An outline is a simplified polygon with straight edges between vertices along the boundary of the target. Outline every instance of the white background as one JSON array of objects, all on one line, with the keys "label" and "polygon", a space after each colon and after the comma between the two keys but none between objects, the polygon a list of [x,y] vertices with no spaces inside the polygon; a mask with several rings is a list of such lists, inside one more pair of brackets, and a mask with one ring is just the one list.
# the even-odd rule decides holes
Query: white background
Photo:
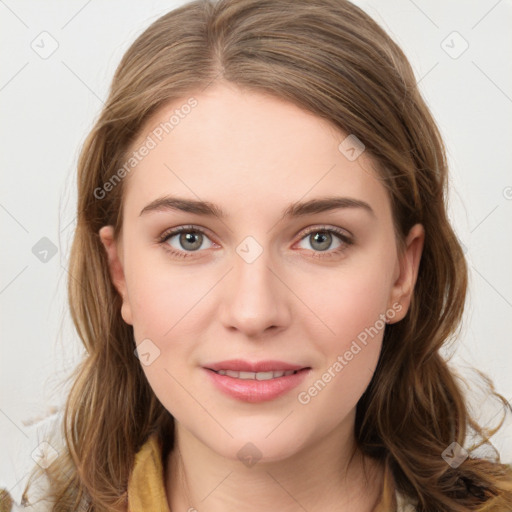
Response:
[{"label": "white background", "polygon": [[[20,448],[31,444],[27,423],[63,402],[65,388],[59,383],[77,360],[81,347],[68,315],[66,301],[67,259],[74,226],[76,161],[81,145],[103,104],[114,71],[126,48],[152,21],[183,2],[161,1],[134,2],[83,0],[41,2],[0,0],[0,67],[1,157],[0,209],[1,241],[0,308],[1,314],[0,383],[0,483],[13,491],[24,471],[13,472],[12,463],[31,465],[32,461]],[[512,209],[512,0],[398,0],[357,2],[387,30],[409,57],[423,93],[439,125],[447,145],[451,167],[450,215],[470,263],[471,280],[464,325],[453,360],[457,367],[474,366],[488,374],[504,397],[512,400],[512,320],[512,248],[510,224]],[[31,252],[34,245],[45,236],[58,248],[57,254],[44,264]],[[506,460],[512,461],[512,430],[509,426],[496,440]],[[32,47],[43,43],[47,50],[58,43],[56,51],[44,60]],[[467,43],[470,47],[454,59]]]}]

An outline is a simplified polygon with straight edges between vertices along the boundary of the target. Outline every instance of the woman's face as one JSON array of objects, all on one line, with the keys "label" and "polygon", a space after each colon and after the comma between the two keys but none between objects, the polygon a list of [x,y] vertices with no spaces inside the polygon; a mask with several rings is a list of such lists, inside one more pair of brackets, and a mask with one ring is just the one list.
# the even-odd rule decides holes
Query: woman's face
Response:
[{"label": "woman's face", "polygon": [[[155,114],[132,147],[138,162],[126,175],[122,236],[115,242],[111,226],[99,231],[109,256],[113,281],[123,298],[122,316],[133,328],[141,365],[156,396],[182,427],[216,453],[234,459],[248,454],[268,461],[286,458],[330,435],[352,433],[356,404],[371,380],[380,352],[386,314],[391,324],[406,316],[424,239],[420,224],[411,229],[403,258],[398,256],[388,195],[363,148],[322,119],[278,99],[223,83],[169,105]],[[216,374],[212,369],[266,370],[262,374]],[[301,370],[292,377],[268,372],[287,368],[282,363]],[[250,365],[265,361],[279,361],[259,368]],[[244,360],[248,366],[235,362],[233,368],[223,361]],[[172,230],[184,227],[185,233],[172,234]]]}]

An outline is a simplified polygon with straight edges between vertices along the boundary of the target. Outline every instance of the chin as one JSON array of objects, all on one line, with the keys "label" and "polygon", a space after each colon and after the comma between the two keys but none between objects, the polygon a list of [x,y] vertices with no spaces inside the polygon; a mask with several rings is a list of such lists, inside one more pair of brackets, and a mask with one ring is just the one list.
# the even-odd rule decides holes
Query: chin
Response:
[{"label": "chin", "polygon": [[[294,455],[303,448],[307,441],[304,437],[304,431],[300,432],[284,428],[279,432],[280,427],[274,430],[263,427],[253,421],[251,428],[229,430],[233,438],[227,435],[217,436],[213,439],[204,439],[203,442],[219,455],[228,459],[242,462],[250,468],[256,463],[275,462],[284,460]],[[282,419],[274,424],[274,429]]]}]

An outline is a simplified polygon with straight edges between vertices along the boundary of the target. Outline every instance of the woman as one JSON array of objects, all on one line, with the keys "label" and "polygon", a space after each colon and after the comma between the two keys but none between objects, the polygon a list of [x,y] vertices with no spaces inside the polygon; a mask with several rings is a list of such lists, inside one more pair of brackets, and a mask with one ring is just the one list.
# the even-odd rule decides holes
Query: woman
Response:
[{"label": "woman", "polygon": [[412,70],[401,50],[369,16],[346,0],[299,1],[223,0],[192,2],[158,19],[130,47],[116,71],[108,100],[83,149],[78,168],[78,220],[70,262],[69,299],[74,322],[88,353],[77,372],[64,414],[64,444],[45,472],[50,510],[328,510],[509,511],[512,507],[512,471],[504,464],[471,456],[470,431],[487,443],[487,433],[470,418],[463,393],[439,351],[445,341],[455,334],[463,312],[467,280],[466,261],[446,215],[447,164],[439,132],[418,90]]}]

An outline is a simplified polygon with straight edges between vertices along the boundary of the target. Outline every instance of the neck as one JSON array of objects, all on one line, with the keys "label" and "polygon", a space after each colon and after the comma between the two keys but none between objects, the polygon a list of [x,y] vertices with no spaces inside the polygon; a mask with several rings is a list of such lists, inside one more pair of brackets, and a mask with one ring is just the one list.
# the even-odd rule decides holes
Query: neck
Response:
[{"label": "neck", "polygon": [[231,512],[242,510],[249,512],[262,511],[297,512],[326,510],[360,512],[371,512],[379,501],[382,484],[383,467],[372,459],[366,458],[356,449],[354,435],[343,436],[339,429],[324,436],[315,444],[305,447],[285,459],[267,461],[263,458],[251,466],[244,465],[240,460],[226,458],[214,452],[176,421],[174,449],[168,455],[166,467],[166,491],[171,512],[185,511],[196,512]]}]

